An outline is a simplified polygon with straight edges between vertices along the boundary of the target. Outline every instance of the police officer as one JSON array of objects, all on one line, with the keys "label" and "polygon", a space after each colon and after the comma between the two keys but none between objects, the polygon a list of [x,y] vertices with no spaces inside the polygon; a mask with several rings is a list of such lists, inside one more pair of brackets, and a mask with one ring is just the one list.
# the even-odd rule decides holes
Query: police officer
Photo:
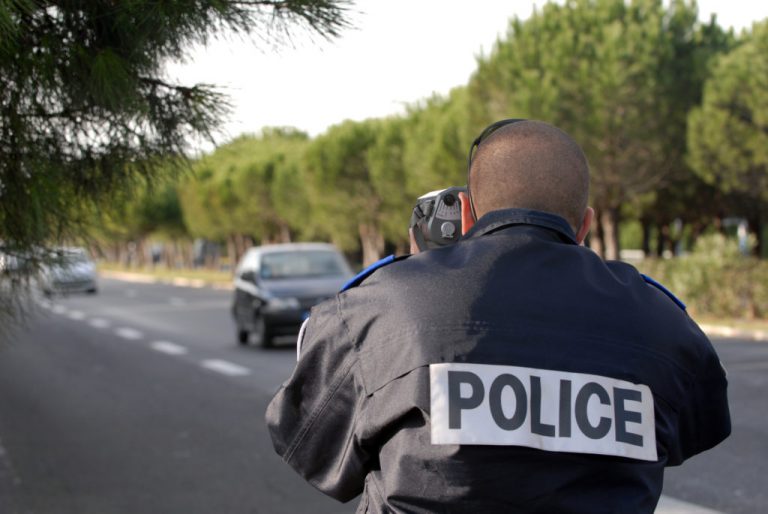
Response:
[{"label": "police officer", "polygon": [[268,408],[267,419],[276,452],[312,485],[338,500],[347,501],[363,493],[358,512],[653,513],[662,490],[663,470],[720,443],[730,432],[725,373],[709,340],[685,312],[683,303],[625,263],[605,262],[582,245],[594,215],[588,205],[588,165],[580,148],[568,135],[553,126],[537,121],[505,120],[488,127],[471,148],[467,195],[461,197],[464,236],[457,244],[424,252],[365,272],[347,291],[316,307],[299,337],[300,357],[293,375],[280,389]]}]

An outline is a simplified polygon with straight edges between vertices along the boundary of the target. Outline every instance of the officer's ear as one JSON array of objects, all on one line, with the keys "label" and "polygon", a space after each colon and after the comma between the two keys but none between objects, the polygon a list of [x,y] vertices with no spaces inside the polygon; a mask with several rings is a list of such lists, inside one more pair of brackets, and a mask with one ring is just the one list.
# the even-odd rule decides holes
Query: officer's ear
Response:
[{"label": "officer's ear", "polygon": [[590,230],[594,217],[595,212],[593,208],[588,206],[583,217],[583,221],[576,234],[576,240],[579,245],[583,243],[586,237]]},{"label": "officer's ear", "polygon": [[465,192],[459,192],[459,197],[461,205],[462,235],[466,234],[474,225],[476,220],[474,218],[471,207],[469,197]]}]

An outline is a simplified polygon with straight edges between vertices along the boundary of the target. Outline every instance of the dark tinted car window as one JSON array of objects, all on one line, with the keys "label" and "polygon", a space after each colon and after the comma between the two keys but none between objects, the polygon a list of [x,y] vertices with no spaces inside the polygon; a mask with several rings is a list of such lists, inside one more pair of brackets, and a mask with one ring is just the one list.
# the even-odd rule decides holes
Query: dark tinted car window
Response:
[{"label": "dark tinted car window", "polygon": [[73,252],[62,254],[61,258],[61,262],[67,264],[74,264],[87,263],[91,261],[85,254]]},{"label": "dark tinted car window", "polygon": [[82,264],[86,264],[91,262],[90,258],[83,252],[64,251],[54,253],[52,258],[51,265],[60,268],[68,268]]},{"label": "dark tinted car window", "polygon": [[279,252],[263,254],[261,262],[260,275],[262,279],[275,279],[332,276],[341,275],[345,272],[336,253],[328,251],[302,251],[298,252]]}]

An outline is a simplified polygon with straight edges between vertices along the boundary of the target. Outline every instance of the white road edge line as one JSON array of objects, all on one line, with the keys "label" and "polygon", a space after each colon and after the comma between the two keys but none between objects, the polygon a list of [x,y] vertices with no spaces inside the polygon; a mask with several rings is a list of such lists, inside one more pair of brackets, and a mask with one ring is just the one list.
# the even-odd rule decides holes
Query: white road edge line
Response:
[{"label": "white road edge line", "polygon": [[92,318],[89,322],[90,325],[95,328],[107,328],[110,326],[110,322],[108,320],[101,318]]},{"label": "white road edge line", "polygon": [[656,509],[654,514],[724,514],[719,511],[714,510],[697,505],[672,498],[668,496],[662,495]]},{"label": "white road edge line", "polygon": [[227,361],[215,359],[208,360],[201,361],[201,367],[230,376],[245,376],[251,373],[249,369],[244,367]]},{"label": "white road edge line", "polygon": [[73,320],[84,320],[86,316],[84,315],[86,314],[81,311],[73,310],[68,313],[68,317]]},{"label": "white road edge line", "polygon": [[165,341],[155,341],[150,344],[150,346],[153,350],[170,355],[183,355],[189,353],[186,347],[171,342]]},{"label": "white road edge line", "polygon": [[138,340],[144,337],[143,333],[135,329],[127,327],[121,327],[114,330],[114,333],[118,336],[125,339],[132,340]]}]

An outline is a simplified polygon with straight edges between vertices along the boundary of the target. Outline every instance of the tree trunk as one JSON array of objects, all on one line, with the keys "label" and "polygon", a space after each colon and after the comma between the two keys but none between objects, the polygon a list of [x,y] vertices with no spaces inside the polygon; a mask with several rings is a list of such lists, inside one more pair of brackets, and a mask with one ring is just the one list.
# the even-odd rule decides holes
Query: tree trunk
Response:
[{"label": "tree trunk", "polygon": [[[684,231],[684,225],[678,220],[675,222],[676,226],[674,231],[670,230],[669,237],[670,245],[670,249],[674,258],[680,255],[682,251],[681,246],[682,246],[681,242],[683,237]],[[679,226],[677,225],[679,222]]]},{"label": "tree trunk", "polygon": [[695,221],[692,225],[690,236],[688,243],[688,250],[691,251],[695,246],[698,239],[702,234],[707,226],[703,223],[699,221]]},{"label": "tree trunk", "polygon": [[174,268],[185,268],[184,257],[183,253],[184,249],[183,240],[181,244],[178,240],[174,240],[173,245],[173,254],[174,252],[173,264],[172,262]]},{"label": "tree trunk", "polygon": [[642,251],[646,257],[651,255],[651,235],[652,225],[649,220],[641,220],[642,234]]},{"label": "tree trunk", "polygon": [[232,260],[231,258],[231,265],[235,266],[250,245],[249,242],[249,237],[243,234],[238,234],[235,236],[236,246],[236,254]]},{"label": "tree trunk", "polygon": [[659,258],[664,257],[665,250],[668,249],[669,244],[670,240],[669,234],[670,234],[669,226],[665,224],[658,227],[657,240],[657,244],[656,253]]},{"label": "tree trunk", "polygon": [[747,221],[751,230],[755,234],[756,238],[756,244],[753,253],[753,255],[759,258],[763,258],[763,227],[762,218],[759,213]]},{"label": "tree trunk", "polygon": [[[209,241],[205,240],[203,247],[203,259],[204,267],[208,269],[213,269],[218,267],[220,257],[220,253],[218,249],[214,252],[212,249],[212,245]],[[229,237],[227,243],[229,246]]]},{"label": "tree trunk", "polygon": [[713,224],[717,232],[721,234],[725,235],[725,227],[723,221],[723,215],[719,213],[714,217],[713,222]]},{"label": "tree trunk", "polygon": [[171,269],[175,269],[176,265],[178,245],[177,241],[174,240],[172,243],[168,243],[164,244],[163,248],[164,258],[166,268]]},{"label": "tree trunk", "polygon": [[137,246],[134,241],[126,242],[126,254],[125,258],[126,262],[126,267],[133,268],[137,266]]},{"label": "tree trunk", "polygon": [[147,262],[151,260],[151,256],[149,259],[147,255],[148,250],[145,239],[139,239],[137,246],[137,259],[139,268],[143,269],[147,267]]},{"label": "tree trunk", "polygon": [[604,257],[607,260],[617,260],[620,255],[619,226],[620,218],[618,209],[614,208],[610,208],[602,211],[601,217],[601,222],[603,235]]},{"label": "tree trunk", "polygon": [[286,223],[281,223],[279,230],[279,241],[282,243],[290,243],[292,239],[289,227]]},{"label": "tree trunk", "polygon": [[598,214],[594,219],[590,233],[589,242],[589,247],[602,258],[605,259],[605,251],[603,233],[603,226],[600,218],[599,209]]},{"label": "tree trunk", "polygon": [[379,260],[383,252],[385,243],[383,236],[376,226],[372,224],[361,223],[359,226],[359,233],[363,255],[363,266],[367,267]]},{"label": "tree trunk", "polygon": [[194,242],[191,240],[183,242],[182,246],[182,267],[190,269],[194,267]]},{"label": "tree trunk", "polygon": [[230,235],[227,239],[227,252],[229,261],[232,268],[234,268],[239,260],[239,256],[237,254],[237,244],[235,235]]},{"label": "tree trunk", "polygon": [[130,260],[129,242],[125,242],[120,245],[118,252],[118,260],[121,266],[125,268],[129,267],[131,263]]}]

